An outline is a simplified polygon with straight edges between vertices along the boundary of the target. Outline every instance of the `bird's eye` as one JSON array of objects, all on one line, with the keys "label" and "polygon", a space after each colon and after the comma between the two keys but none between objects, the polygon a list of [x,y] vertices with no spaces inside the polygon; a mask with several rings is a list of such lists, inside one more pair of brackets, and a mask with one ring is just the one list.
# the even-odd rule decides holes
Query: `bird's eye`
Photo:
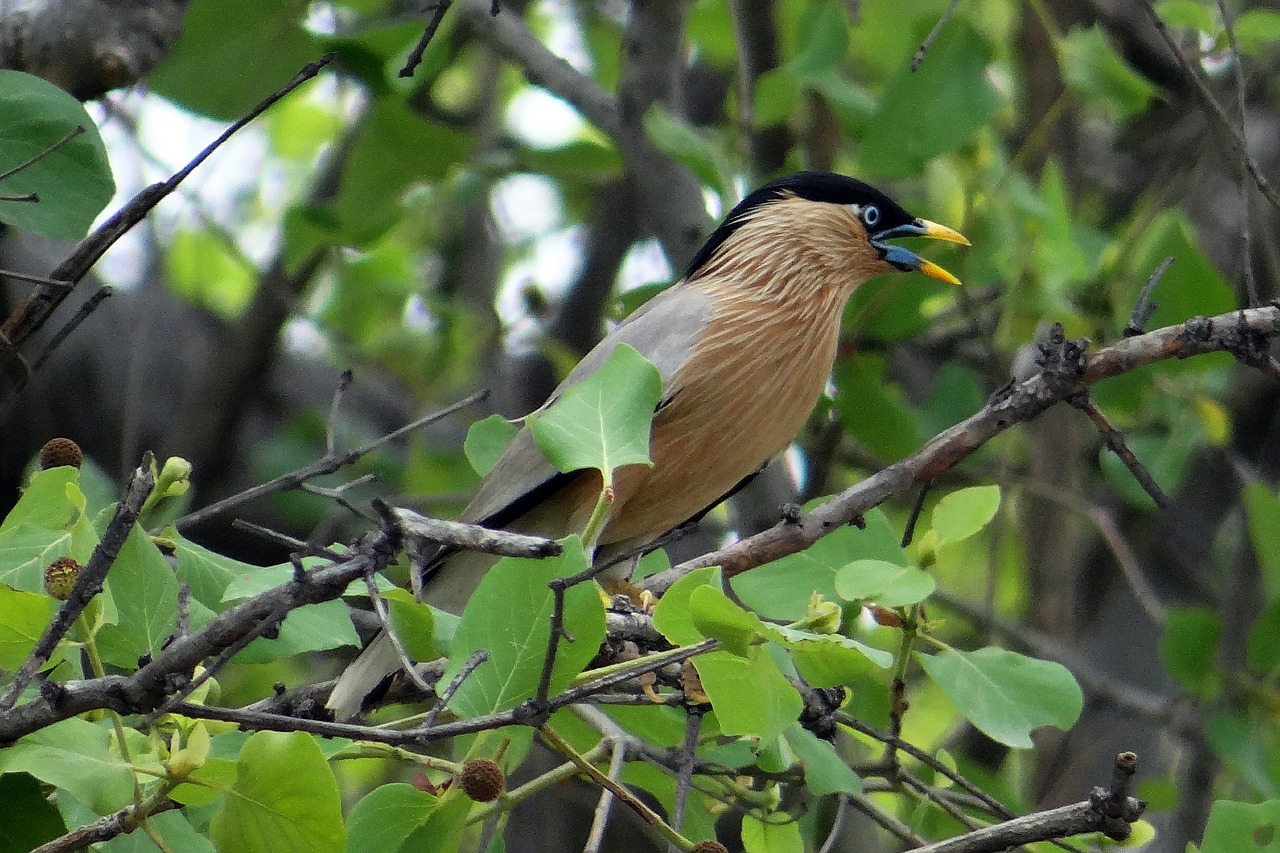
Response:
[{"label": "bird's eye", "polygon": [[862,219],[866,226],[873,227],[880,221],[880,211],[876,205],[867,205],[862,210]]}]

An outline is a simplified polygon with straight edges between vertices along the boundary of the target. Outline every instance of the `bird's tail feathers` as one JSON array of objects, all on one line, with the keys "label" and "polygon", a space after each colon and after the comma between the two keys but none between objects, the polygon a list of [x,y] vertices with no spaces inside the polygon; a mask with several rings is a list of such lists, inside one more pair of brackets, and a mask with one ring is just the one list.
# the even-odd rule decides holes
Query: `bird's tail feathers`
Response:
[{"label": "bird's tail feathers", "polygon": [[348,719],[359,712],[365,699],[383,680],[400,668],[400,660],[389,637],[384,631],[378,635],[346,669],[339,678],[332,691],[326,705],[335,715],[338,720]]}]

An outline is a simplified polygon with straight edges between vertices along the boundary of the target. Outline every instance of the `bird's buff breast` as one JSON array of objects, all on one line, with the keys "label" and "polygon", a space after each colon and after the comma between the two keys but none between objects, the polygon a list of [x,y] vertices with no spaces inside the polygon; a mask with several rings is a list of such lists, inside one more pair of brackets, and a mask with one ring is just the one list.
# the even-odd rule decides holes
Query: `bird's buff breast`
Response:
[{"label": "bird's buff breast", "polygon": [[839,312],[812,311],[779,319],[775,312],[742,312],[730,322],[712,323],[703,341],[678,372],[671,401],[656,414],[652,428],[650,454],[654,466],[629,466],[616,473],[615,501],[609,524],[602,533],[601,544],[641,545],[701,512],[788,445],[807,418],[823,390],[831,369],[839,331]]}]

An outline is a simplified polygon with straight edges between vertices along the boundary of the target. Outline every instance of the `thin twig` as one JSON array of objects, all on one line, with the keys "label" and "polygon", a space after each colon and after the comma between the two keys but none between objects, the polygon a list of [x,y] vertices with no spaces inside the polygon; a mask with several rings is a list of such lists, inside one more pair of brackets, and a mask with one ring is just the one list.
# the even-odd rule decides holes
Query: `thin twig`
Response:
[{"label": "thin twig", "polygon": [[924,60],[927,52],[939,36],[945,24],[953,15],[958,5],[959,0],[950,0],[949,4],[913,56],[911,67],[912,72],[916,72]]},{"label": "thin twig", "polygon": [[452,0],[437,0],[434,13],[418,42],[398,73],[398,77],[405,78],[412,77],[416,69],[420,64],[428,46],[435,36],[446,13],[452,5]]},{"label": "thin twig", "polygon": [[86,132],[86,128],[82,125],[78,125],[62,138],[31,158],[7,171],[0,173],[0,182],[31,167],[43,159],[51,155],[80,135]]},{"label": "thin twig", "polygon": [[55,287],[72,288],[74,283],[65,281],[58,281],[42,276],[12,270],[0,269],[0,278],[10,278],[15,280]]},{"label": "thin twig", "polygon": [[1141,487],[1161,509],[1167,509],[1171,501],[1150,473],[1128,446],[1122,432],[1113,426],[1108,419],[1087,394],[1082,394],[1068,401],[1076,408],[1088,415],[1107,447],[1118,457]]},{"label": "thin twig", "polygon": [[[594,814],[590,831],[582,853],[598,853],[603,842],[611,810],[615,797],[611,789],[604,788]],[[620,778],[627,754],[627,743],[623,740],[613,741],[608,777],[616,782]]]},{"label": "thin twig", "polygon": [[149,451],[143,454],[142,463],[134,472],[124,498],[117,506],[113,517],[89,560],[78,577],[69,596],[42,634],[24,663],[0,696],[0,712],[12,709],[20,696],[92,599],[102,590],[105,579],[127,537],[132,530],[142,506],[154,486],[152,471],[154,458]]},{"label": "thin twig", "polygon": [[433,705],[424,722],[422,728],[427,729],[434,728],[440,715],[444,710],[451,699],[465,681],[478,667],[489,659],[489,651],[481,649],[475,652],[470,656],[444,690],[439,692],[437,702]]},{"label": "thin twig", "polygon": [[335,436],[337,417],[343,397],[352,384],[354,377],[353,371],[349,368],[342,371],[339,382],[334,392],[331,402],[329,414],[326,424],[326,454],[331,455],[335,452],[336,446]]},{"label": "thin twig", "polygon": [[[283,87],[258,104],[243,117],[232,124],[184,167],[164,181],[152,184],[142,190],[79,244],[48,276],[54,281],[78,283],[98,261],[107,250],[135,225],[142,220],[164,199],[174,192],[185,179],[232,136],[298,87],[315,76],[335,58],[334,53],[305,66]],[[65,298],[71,289],[60,284],[56,287],[42,286],[28,296],[0,326],[0,370],[4,370],[18,354],[20,346],[45,322],[50,314]]]},{"label": "thin twig", "polygon": [[488,393],[481,391],[458,402],[416,420],[351,451],[328,453],[317,461],[236,494],[181,517],[173,522],[180,529],[193,527],[223,512],[255,499],[296,487],[313,478],[333,473],[402,435],[439,420],[484,399]]},{"label": "thin twig", "polygon": [[1145,333],[1146,327],[1158,305],[1150,299],[1154,288],[1175,260],[1175,256],[1168,256],[1160,263],[1149,277],[1141,292],[1138,300],[1123,331],[1124,337],[1131,337]]},{"label": "thin twig", "polygon": [[[1260,304],[1252,259],[1252,240],[1250,195],[1245,177],[1248,166],[1242,161],[1238,165],[1242,226],[1240,238],[1247,305],[1253,307]],[[1225,0],[1218,0],[1218,7],[1232,57],[1240,137],[1247,140],[1246,131],[1246,109],[1243,58],[1237,41],[1233,19]]]},{"label": "thin twig", "polygon": [[1248,152],[1247,142],[1237,129],[1219,102],[1215,98],[1200,74],[1181,49],[1166,23],[1160,17],[1151,0],[1145,0],[1144,5],[1154,25],[1186,76],[1191,81],[1202,106],[1228,136],[1231,146],[1238,155],[1261,192],[1274,207],[1280,210],[1280,195],[1268,180],[1259,165]]},{"label": "thin twig", "polygon": [[[687,713],[685,734],[679,755],[680,760],[676,775],[676,786],[671,813],[671,825],[678,832],[682,831],[690,788],[697,760],[696,751],[700,734],[703,714],[695,708],[690,708]],[[671,848],[670,853],[680,853],[679,849]]]},{"label": "thin twig", "polygon": [[396,652],[401,668],[415,686],[425,694],[430,693],[432,689],[417,671],[415,663],[409,656],[398,634],[392,624],[387,603],[379,591],[374,573],[365,575],[365,582],[374,611],[383,626],[383,630]]},{"label": "thin twig", "polygon": [[32,372],[38,372],[52,355],[79,325],[108,298],[114,295],[114,291],[112,287],[105,285],[98,288],[90,298],[84,302],[76,312],[49,341],[31,368]]}]

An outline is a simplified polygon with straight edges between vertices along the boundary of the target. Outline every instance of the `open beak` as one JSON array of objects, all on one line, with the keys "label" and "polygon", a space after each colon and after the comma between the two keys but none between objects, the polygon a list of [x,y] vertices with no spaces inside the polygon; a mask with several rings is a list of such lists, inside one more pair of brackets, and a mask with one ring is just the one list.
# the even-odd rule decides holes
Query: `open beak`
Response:
[{"label": "open beak", "polygon": [[871,234],[871,243],[881,251],[884,260],[898,269],[906,271],[913,270],[949,284],[956,285],[960,284],[959,280],[949,272],[933,262],[923,259],[904,247],[883,242],[890,239],[915,236],[937,239],[969,246],[970,242],[958,232],[950,228],[928,220],[918,219],[911,223]]}]

